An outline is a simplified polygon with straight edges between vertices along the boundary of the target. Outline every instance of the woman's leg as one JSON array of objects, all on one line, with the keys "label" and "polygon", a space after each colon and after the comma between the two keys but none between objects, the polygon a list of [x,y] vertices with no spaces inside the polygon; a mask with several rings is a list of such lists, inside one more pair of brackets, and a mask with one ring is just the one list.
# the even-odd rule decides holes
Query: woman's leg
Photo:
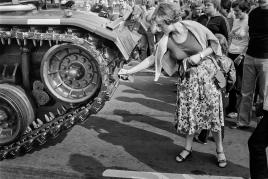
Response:
[{"label": "woman's leg", "polygon": [[220,168],[225,168],[227,165],[226,157],[223,150],[222,140],[222,136],[220,135],[222,135],[221,131],[217,132],[212,132],[215,142],[216,146],[216,151],[217,155],[218,165]]},{"label": "woman's leg", "polygon": [[186,135],[185,141],[185,145],[184,148],[180,154],[176,157],[176,161],[179,162],[183,162],[191,153],[192,146],[194,134],[190,134],[192,135]]},{"label": "woman's leg", "polygon": [[219,152],[223,152],[222,137],[221,131],[217,132],[212,132],[213,137],[215,141],[216,147],[216,151]]},{"label": "woman's leg", "polygon": [[192,149],[192,146],[194,134],[190,134],[192,135],[186,135],[185,145],[185,149],[190,150]]}]

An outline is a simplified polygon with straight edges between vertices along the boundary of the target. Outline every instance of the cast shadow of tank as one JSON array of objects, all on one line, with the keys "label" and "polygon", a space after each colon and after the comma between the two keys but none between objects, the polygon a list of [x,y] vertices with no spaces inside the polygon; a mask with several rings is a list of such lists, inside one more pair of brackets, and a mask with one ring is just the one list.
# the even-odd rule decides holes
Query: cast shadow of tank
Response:
[{"label": "cast shadow of tank", "polygon": [[[98,138],[114,145],[122,147],[128,154],[136,158],[140,162],[152,169],[144,172],[178,173],[179,174],[202,174],[231,177],[241,177],[248,176],[248,168],[228,160],[228,167],[224,169],[217,168],[215,154],[209,151],[201,152],[193,149],[193,157],[189,160],[183,163],[178,163],[175,161],[175,157],[183,148],[183,138],[181,137],[180,145],[175,144],[174,135],[166,132],[159,132],[156,126],[152,127],[145,125],[144,127],[136,126],[133,123],[125,122],[130,120],[127,118],[138,118],[142,117],[149,121],[157,121],[157,119],[152,117],[139,115],[140,116],[120,116],[124,119],[116,120],[107,119],[105,118],[96,116],[92,116],[92,119],[87,121],[82,126],[90,130],[94,129],[98,133]],[[128,167],[127,164],[125,167],[129,170],[139,170],[139,168]],[[107,131],[105,133],[101,132],[103,130]],[[112,153],[108,155],[113,155]]]},{"label": "cast shadow of tank", "polygon": [[[107,177],[103,177],[103,174],[104,172],[107,168],[96,159],[94,157],[82,155],[80,154],[72,154],[69,159],[69,161],[68,165],[75,171],[79,173],[79,177],[78,175],[77,178],[85,179],[83,178],[92,179],[100,179],[102,178],[107,179]],[[115,169],[122,170],[126,170],[126,168],[122,167],[114,167]]]}]

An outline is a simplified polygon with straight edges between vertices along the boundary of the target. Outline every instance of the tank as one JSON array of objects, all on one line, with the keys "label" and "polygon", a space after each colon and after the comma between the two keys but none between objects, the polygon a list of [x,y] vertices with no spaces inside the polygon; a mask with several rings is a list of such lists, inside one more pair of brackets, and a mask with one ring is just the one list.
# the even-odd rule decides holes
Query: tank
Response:
[{"label": "tank", "polygon": [[69,129],[76,124],[87,120],[91,114],[95,114],[100,111],[113,94],[119,83],[118,72],[122,66],[130,57],[139,39],[140,35],[124,26],[125,17],[112,22],[91,12],[68,8],[60,3],[29,0],[27,1],[9,0],[0,2],[0,119],[0,160],[17,156],[31,151],[35,146],[39,146],[56,137],[64,130]]}]

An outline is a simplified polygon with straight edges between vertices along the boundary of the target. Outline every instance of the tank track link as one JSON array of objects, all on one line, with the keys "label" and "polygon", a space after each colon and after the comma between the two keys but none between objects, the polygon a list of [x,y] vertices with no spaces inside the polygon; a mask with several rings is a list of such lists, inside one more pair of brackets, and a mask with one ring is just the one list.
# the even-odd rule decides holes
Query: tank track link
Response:
[{"label": "tank track link", "polygon": [[[84,122],[91,114],[95,114],[103,108],[105,102],[109,100],[115,91],[119,84],[119,79],[116,73],[119,69],[116,62],[122,63],[122,59],[118,59],[111,62],[110,63],[107,54],[104,54],[105,50],[97,50],[90,41],[90,33],[88,38],[79,38],[75,33],[71,33],[68,30],[65,34],[56,33],[52,30],[45,33],[38,32],[30,30],[27,32],[22,32],[18,29],[14,28],[10,30],[6,30],[0,29],[0,39],[3,45],[7,45],[11,44],[11,39],[16,39],[18,46],[26,45],[30,39],[35,47],[39,41],[40,47],[44,41],[48,41],[50,46],[54,43],[71,43],[82,46],[90,51],[90,52],[98,62],[102,78],[102,84],[100,88],[100,91],[94,99],[83,105],[77,108],[70,109],[57,114],[50,113],[51,115],[46,117],[46,122],[36,123],[32,127],[28,127],[24,134],[16,141],[6,146],[0,146],[0,161],[4,159],[13,158],[31,151],[35,147],[45,144],[47,140],[55,138],[63,131],[72,127],[77,124]],[[40,121],[40,119],[36,119],[35,121]]]}]

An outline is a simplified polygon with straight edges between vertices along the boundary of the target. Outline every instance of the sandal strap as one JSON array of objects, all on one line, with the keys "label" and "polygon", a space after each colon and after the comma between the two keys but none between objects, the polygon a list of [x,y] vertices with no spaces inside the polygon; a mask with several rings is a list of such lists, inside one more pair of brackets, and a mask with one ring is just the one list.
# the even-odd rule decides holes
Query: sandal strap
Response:
[{"label": "sandal strap", "polygon": [[220,163],[226,163],[228,161],[226,159],[222,159],[217,161]]},{"label": "sandal strap", "polygon": [[192,151],[190,150],[188,150],[184,148],[182,151],[182,152],[185,151],[188,153],[184,158],[181,154],[181,153],[176,156],[182,161],[186,160],[187,158],[188,156],[189,158],[189,154],[190,155]]},{"label": "sandal strap", "polygon": [[[217,155],[223,154],[224,155],[224,159],[218,159],[218,162],[221,163],[226,163],[227,159],[226,161],[225,153],[223,151],[221,152],[216,151],[217,153]],[[217,158],[218,158],[218,157],[217,156]]]},{"label": "sandal strap", "polygon": [[192,151],[192,149],[189,150],[185,148],[183,150],[189,153],[193,152]]},{"label": "sandal strap", "polygon": [[187,157],[187,155],[185,159],[181,154],[178,154],[177,157],[182,161],[184,161]]},{"label": "sandal strap", "polygon": [[219,154],[224,154],[224,151],[218,152],[216,149],[216,153]]}]

